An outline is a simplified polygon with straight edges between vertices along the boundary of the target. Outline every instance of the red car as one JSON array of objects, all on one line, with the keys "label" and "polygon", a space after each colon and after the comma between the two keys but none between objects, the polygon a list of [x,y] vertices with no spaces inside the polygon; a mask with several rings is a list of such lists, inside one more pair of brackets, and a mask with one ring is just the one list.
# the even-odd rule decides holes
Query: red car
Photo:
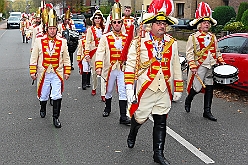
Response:
[{"label": "red car", "polygon": [[218,40],[218,48],[219,48],[223,58],[227,64],[234,66],[239,70],[238,74],[239,80],[234,83],[230,85],[233,87],[248,92],[248,33],[235,33],[223,37]]}]

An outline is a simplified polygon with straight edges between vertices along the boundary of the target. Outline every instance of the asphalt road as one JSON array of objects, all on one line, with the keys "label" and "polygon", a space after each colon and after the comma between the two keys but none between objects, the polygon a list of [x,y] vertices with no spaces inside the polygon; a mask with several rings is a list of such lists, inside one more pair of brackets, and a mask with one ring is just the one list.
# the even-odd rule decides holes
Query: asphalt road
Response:
[{"label": "asphalt road", "polygon": [[[140,129],[137,138],[136,146],[132,149],[129,149],[126,144],[126,139],[129,131],[129,127],[118,123],[119,119],[118,100],[115,92],[112,105],[112,112],[110,116],[106,118],[102,118],[102,112],[104,108],[104,104],[100,99],[99,88],[96,96],[90,96],[91,90],[82,91],[81,86],[81,77],[78,73],[78,69],[76,66],[71,76],[65,83],[65,89],[63,96],[61,115],[60,120],[63,128],[59,129],[54,128],[52,121],[52,107],[48,104],[46,118],[40,118],[39,113],[39,102],[36,96],[36,86],[31,84],[31,79],[29,75],[30,41],[28,44],[22,42],[21,34],[18,29],[13,29],[7,30],[0,26],[0,112],[0,145],[0,164],[44,164],[48,165],[59,164],[83,164],[112,165],[116,164],[127,165],[131,164],[136,165],[157,165],[153,162],[152,155],[152,131],[153,123],[149,119]],[[184,101],[186,95],[185,91],[180,101],[172,104],[172,108],[167,121],[168,125],[165,149],[165,155],[172,165],[176,164],[181,165],[201,165],[208,164],[225,165],[248,165],[248,112],[247,105],[237,102],[228,102],[223,99],[214,97],[212,108],[213,113],[218,119],[217,123],[207,120],[202,117],[203,109],[203,95],[199,94],[195,98],[192,105],[192,110],[189,114],[184,111]],[[76,61],[76,53],[73,60]],[[184,72],[185,81],[186,76]]]}]

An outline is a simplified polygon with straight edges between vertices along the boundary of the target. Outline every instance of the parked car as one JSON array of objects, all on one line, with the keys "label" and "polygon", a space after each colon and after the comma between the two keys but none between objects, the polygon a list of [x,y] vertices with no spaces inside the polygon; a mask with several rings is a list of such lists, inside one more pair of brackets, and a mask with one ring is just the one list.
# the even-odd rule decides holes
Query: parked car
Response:
[{"label": "parked car", "polygon": [[7,21],[7,29],[12,28],[20,28],[20,21],[19,17],[15,16],[10,16]]},{"label": "parked car", "polygon": [[226,63],[230,65],[234,66],[238,69],[239,73],[238,74],[239,80],[237,81],[233,84],[231,84],[232,87],[240,89],[248,92],[248,33],[235,33],[233,34],[227,35],[223,37],[218,40],[218,48],[219,48],[223,58]]},{"label": "parked car", "polygon": [[196,28],[191,26],[190,27],[189,22],[192,20],[183,18],[182,19],[178,19],[178,24],[176,25],[171,25],[172,28],[177,29],[185,29],[192,30]]},{"label": "parked car", "polygon": [[75,27],[79,33],[84,33],[82,32],[86,31],[86,29],[85,22],[81,19],[73,19]]},{"label": "parked car", "polygon": [[71,17],[72,20],[79,19],[83,20],[84,21],[86,19],[84,15],[82,14],[72,14],[72,19]]}]

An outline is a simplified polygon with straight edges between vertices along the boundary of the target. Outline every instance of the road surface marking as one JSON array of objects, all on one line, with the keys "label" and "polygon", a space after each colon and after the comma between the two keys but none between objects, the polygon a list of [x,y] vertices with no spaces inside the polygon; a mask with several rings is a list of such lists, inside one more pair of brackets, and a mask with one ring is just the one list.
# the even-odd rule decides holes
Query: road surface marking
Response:
[{"label": "road surface marking", "polygon": [[210,158],[202,152],[199,150],[194,146],[186,140],[183,138],[178,134],[171,129],[167,126],[167,133],[171,136],[186,148],[190,151],[196,156],[200,159],[207,164],[211,164],[216,162]]},{"label": "road surface marking", "polygon": [[[212,164],[216,162],[213,160],[201,151],[199,150],[194,146],[186,140],[183,138],[178,134],[170,128],[167,125],[166,129],[167,127],[167,133],[176,140],[182,145],[190,151],[196,156],[200,159],[205,163],[208,164]],[[149,115],[149,119],[153,122],[153,118],[150,116]]]},{"label": "road surface marking", "polygon": [[7,30],[3,31],[5,32],[0,36],[0,38],[4,35]]}]

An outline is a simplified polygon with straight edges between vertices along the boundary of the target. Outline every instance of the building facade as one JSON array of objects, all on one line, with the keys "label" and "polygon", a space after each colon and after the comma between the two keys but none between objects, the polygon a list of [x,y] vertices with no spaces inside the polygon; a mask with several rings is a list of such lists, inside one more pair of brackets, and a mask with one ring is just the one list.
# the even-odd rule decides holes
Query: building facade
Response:
[{"label": "building facade", "polygon": [[[212,10],[214,10],[215,7],[222,6],[230,6],[234,8],[237,14],[238,8],[240,3],[243,2],[248,1],[246,0],[203,0],[174,0],[174,12],[173,16],[177,18],[186,18],[190,19],[195,17],[195,13],[197,6],[200,2],[205,2],[209,4]],[[123,6],[132,6],[134,12],[142,9],[142,4],[144,4],[144,10],[147,10],[152,0],[120,0],[120,2],[122,5]]]}]

